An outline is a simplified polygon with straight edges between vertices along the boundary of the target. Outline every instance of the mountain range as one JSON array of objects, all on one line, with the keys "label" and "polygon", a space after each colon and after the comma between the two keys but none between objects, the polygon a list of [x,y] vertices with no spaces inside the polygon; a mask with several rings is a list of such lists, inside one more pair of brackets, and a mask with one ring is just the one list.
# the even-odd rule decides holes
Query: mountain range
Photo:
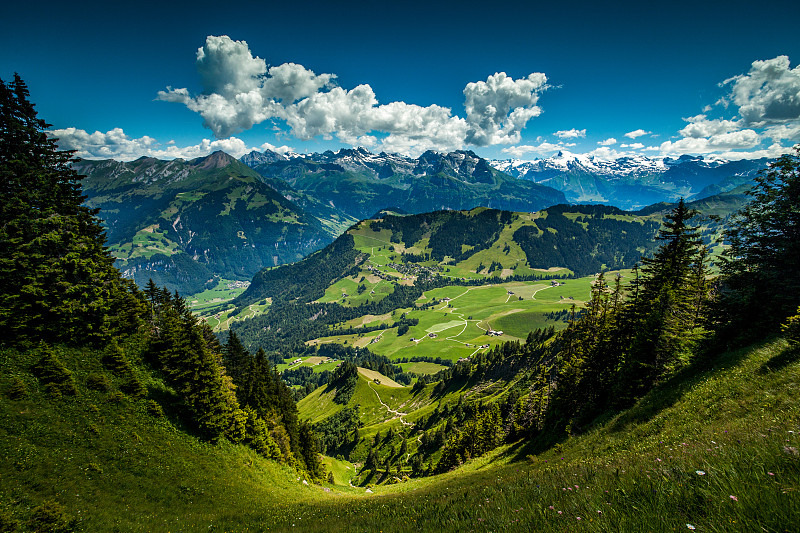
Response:
[{"label": "mountain range", "polygon": [[367,218],[381,208],[395,207],[411,213],[419,213],[445,209],[470,209],[478,206],[517,211],[532,211],[567,201],[563,193],[551,187],[512,177],[497,170],[486,160],[469,151],[457,151],[445,154],[428,151],[416,159],[396,154],[373,154],[362,148],[290,157],[268,152],[248,154],[241,159],[266,179],[281,179],[293,188],[330,205],[357,219]]},{"label": "mountain range", "polygon": [[672,202],[681,197],[699,199],[746,186],[767,160],[731,161],[693,157],[649,159],[642,157],[609,160],[565,153],[535,161],[488,161],[467,150],[443,154],[429,151],[416,158],[393,154],[374,154],[362,148],[301,155],[253,151],[238,160],[222,152],[191,160],[178,159],[167,161],[144,157],[131,162],[80,160],[73,166],[86,177],[82,182],[88,205],[99,209],[112,251],[124,273],[141,285],[149,279],[185,294],[193,294],[216,284],[219,279],[249,280],[258,270],[298,260],[329,243],[357,221],[370,218],[384,208],[396,213],[416,214],[444,210],[464,210],[480,206],[516,212],[534,212],[559,203],[608,203],[628,210],[662,202]]},{"label": "mountain range", "polygon": [[696,200],[731,190],[750,182],[761,169],[765,168],[769,160],[763,159],[733,161],[717,158],[706,159],[701,156],[682,156],[678,158],[650,158],[639,156],[610,159],[560,152],[552,157],[530,161],[509,159],[490,161],[494,168],[515,177],[555,188],[565,193],[568,201],[576,203],[607,203],[625,209],[636,209],[663,201],[674,202],[681,198]]}]

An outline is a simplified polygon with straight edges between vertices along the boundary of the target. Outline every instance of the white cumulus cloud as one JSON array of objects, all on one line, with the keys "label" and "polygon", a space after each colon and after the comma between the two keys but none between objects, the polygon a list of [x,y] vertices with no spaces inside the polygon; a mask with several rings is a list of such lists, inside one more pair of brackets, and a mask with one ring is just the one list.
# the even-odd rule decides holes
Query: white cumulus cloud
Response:
[{"label": "white cumulus cloud", "polygon": [[563,139],[568,138],[584,138],[586,135],[586,129],[579,130],[574,128],[569,130],[561,130],[554,133],[554,135],[558,137]]},{"label": "white cumulus cloud", "polygon": [[624,143],[619,146],[622,148],[627,148],[636,150],[641,149],[645,147],[645,145],[641,143],[634,143],[626,144]]},{"label": "white cumulus cloud", "polygon": [[739,113],[748,125],[757,127],[774,124],[780,124],[800,119],[800,65],[791,70],[789,58],[785,56],[779,56],[772,59],[753,61],[749,73],[731,78],[722,83],[731,85],[731,99],[739,109]]},{"label": "white cumulus cloud", "polygon": [[521,131],[530,119],[541,114],[542,110],[537,104],[540,95],[547,87],[547,77],[542,73],[532,73],[528,77],[515,80],[502,72],[489,76],[485,82],[481,81],[468,83],[463,92],[465,96],[465,106],[469,128],[465,142],[479,146],[520,142]]},{"label": "white cumulus cloud", "polygon": [[[237,158],[257,148],[248,147],[244,141],[235,137],[214,140],[204,139],[197,144],[186,146],[177,146],[173,140],[163,145],[149,135],[131,139],[121,128],[115,128],[105,133],[97,131],[90,133],[82,129],[66,128],[48,131],[50,136],[58,139],[58,148],[66,150],[76,150],[76,156],[86,159],[114,159],[124,161],[130,161],[143,156],[161,159],[173,159],[178,158],[189,159],[206,156],[215,151],[221,150]],[[268,149],[282,154],[293,150],[287,146],[276,147],[268,143],[264,143],[257,149],[261,151]]]},{"label": "white cumulus cloud", "polygon": [[653,133],[652,132],[643,130],[644,129],[638,129],[631,131],[624,134],[624,136],[633,139],[649,134]]},{"label": "white cumulus cloud", "polygon": [[615,138],[611,137],[606,139],[602,141],[598,141],[597,145],[604,146],[609,146],[613,145],[617,143],[617,141]]},{"label": "white cumulus cloud", "polygon": [[544,141],[537,145],[521,145],[503,148],[501,151],[519,158],[527,154],[535,154],[539,156],[549,155],[555,152],[564,151],[568,148],[576,145],[573,143],[552,143]]},{"label": "white cumulus cloud", "polygon": [[756,147],[762,142],[758,133],[751,129],[737,131],[716,134],[709,137],[688,137],[675,141],[667,141],[661,144],[660,149],[663,155],[680,155],[689,153],[696,154],[706,154],[751,149]]},{"label": "white cumulus cloud", "polygon": [[734,132],[742,128],[742,121],[718,119],[708,119],[706,115],[703,114],[692,117],[686,118],[683,120],[690,123],[678,132],[684,137],[697,138],[708,137],[724,133]]},{"label": "white cumulus cloud", "polygon": [[336,86],[334,74],[317,74],[301,65],[290,63],[268,67],[263,59],[253,56],[246,41],[235,41],[226,36],[209,36],[197,53],[197,67],[204,90],[195,96],[184,88],[169,88],[158,93],[158,99],[183,104],[203,117],[204,124],[219,138],[228,137],[269,119],[282,119],[295,137],[305,140],[320,136],[327,140],[335,137],[348,144],[380,147],[388,151],[400,151],[413,154],[429,149],[444,151],[460,148],[467,144],[481,146],[519,142],[521,131],[529,120],[543,112],[537,104],[540,94],[547,88],[545,75],[537,72],[516,80],[501,72],[490,76],[484,81],[469,83],[464,90],[466,119],[453,114],[450,108],[434,105],[424,107],[403,102],[380,103],[372,88],[365,84],[349,89]]}]

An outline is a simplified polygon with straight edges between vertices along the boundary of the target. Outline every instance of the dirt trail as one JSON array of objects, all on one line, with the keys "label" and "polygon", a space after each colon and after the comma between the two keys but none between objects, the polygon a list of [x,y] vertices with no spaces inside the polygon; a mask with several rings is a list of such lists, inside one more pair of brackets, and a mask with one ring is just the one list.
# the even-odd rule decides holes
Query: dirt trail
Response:
[{"label": "dirt trail", "polygon": [[406,413],[402,413],[398,411],[391,409],[388,405],[384,403],[377,391],[373,388],[371,383],[367,383],[371,390],[372,389],[379,401],[382,406],[387,409],[388,412],[396,416],[391,419],[399,419],[402,424],[406,426],[411,426],[414,425],[406,421],[402,418],[408,414]]}]

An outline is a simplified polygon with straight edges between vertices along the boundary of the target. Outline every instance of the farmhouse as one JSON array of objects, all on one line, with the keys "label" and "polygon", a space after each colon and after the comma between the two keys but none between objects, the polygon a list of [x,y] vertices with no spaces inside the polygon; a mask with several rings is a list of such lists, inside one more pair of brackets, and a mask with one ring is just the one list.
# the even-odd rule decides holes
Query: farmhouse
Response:
[{"label": "farmhouse", "polygon": [[433,338],[437,338],[438,336],[437,334],[432,332],[428,334],[428,337]]},{"label": "farmhouse", "polygon": [[499,336],[503,335],[503,331],[497,330],[491,330],[491,329],[487,331],[487,335],[492,336]]}]

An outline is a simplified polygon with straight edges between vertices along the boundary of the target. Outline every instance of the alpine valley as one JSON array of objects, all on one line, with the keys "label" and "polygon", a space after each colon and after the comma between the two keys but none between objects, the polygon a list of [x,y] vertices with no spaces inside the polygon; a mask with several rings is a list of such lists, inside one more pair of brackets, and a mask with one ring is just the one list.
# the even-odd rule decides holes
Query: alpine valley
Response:
[{"label": "alpine valley", "polygon": [[566,154],[535,161],[488,161],[469,151],[425,152],[417,158],[350,148],[305,155],[252,152],[238,160],[220,150],[196,159],[77,160],[46,133],[19,75],[0,85],[0,484],[0,532],[151,531],[461,532],[466,531],[795,531],[800,521],[800,223],[800,149],[773,160],[729,161],[696,157],[602,159]]}]

